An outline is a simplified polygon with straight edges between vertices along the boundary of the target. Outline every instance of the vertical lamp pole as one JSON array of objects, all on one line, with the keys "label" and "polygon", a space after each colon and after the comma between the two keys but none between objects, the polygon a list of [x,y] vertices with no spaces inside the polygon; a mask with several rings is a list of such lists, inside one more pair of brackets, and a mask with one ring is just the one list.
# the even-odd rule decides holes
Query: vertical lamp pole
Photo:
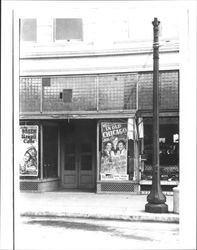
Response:
[{"label": "vertical lamp pole", "polygon": [[168,205],[165,204],[166,200],[165,196],[162,192],[160,184],[160,175],[159,152],[159,26],[160,22],[155,17],[153,23],[152,21],[154,33],[153,54],[153,108],[153,167],[152,186],[150,194],[146,197],[148,202],[145,206],[145,210],[146,212],[155,213],[167,213],[168,211]]}]

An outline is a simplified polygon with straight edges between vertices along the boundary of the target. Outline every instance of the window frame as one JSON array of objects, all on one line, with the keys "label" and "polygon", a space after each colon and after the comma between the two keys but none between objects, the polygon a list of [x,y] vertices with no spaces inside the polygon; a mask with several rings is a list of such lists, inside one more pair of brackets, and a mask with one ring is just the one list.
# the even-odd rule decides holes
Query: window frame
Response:
[{"label": "window frame", "polygon": [[[27,43],[37,43],[38,39],[38,25],[37,18],[20,18],[19,21],[19,32],[20,42]],[[22,29],[23,31],[22,26],[22,24],[23,20],[34,20],[35,22],[35,40],[23,40],[22,38],[23,34]]]}]

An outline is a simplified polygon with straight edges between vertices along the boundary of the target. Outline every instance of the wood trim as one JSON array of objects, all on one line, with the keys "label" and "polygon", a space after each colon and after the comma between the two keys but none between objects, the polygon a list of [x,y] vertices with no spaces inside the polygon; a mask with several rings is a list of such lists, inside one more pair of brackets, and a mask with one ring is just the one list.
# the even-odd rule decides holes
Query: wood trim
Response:
[{"label": "wood trim", "polygon": [[[119,111],[115,110],[117,111],[99,111],[101,112],[93,111],[88,111],[82,112],[84,111],[78,112],[80,111],[74,112],[65,112],[67,113],[59,112],[46,112],[42,113],[34,112],[29,113],[25,112],[20,114],[20,118],[21,120],[30,119],[34,119],[32,120],[38,119],[42,120],[49,119],[77,119],[97,119],[118,118],[130,118],[135,117],[136,114],[138,118],[139,117],[152,117],[154,113],[150,112],[146,112],[134,110],[123,111]],[[159,116],[162,117],[179,117],[179,111],[171,111],[167,112],[160,112]]]},{"label": "wood trim", "polygon": [[44,112],[43,111],[43,103],[44,97],[43,99],[44,95],[44,92],[43,94],[44,90],[42,82],[42,79],[41,81],[41,89],[40,98],[41,96],[40,101],[40,113]]},{"label": "wood trim", "polygon": [[[101,180],[103,181],[100,180],[96,182],[98,183],[96,184],[109,183],[117,183],[121,184],[122,183],[126,183],[131,184],[131,183],[139,185],[139,181],[135,180],[126,180],[128,181],[124,180],[119,181],[121,180],[110,180],[112,181],[108,180]],[[105,192],[104,190],[103,194]],[[124,193],[126,193],[125,191]]]},{"label": "wood trim", "polygon": [[65,142],[65,138],[62,134],[62,131],[60,127],[60,175],[61,173],[60,178],[60,186],[63,187],[64,179],[64,152],[65,148],[64,146]]},{"label": "wood trim", "polygon": [[136,140],[134,140],[134,176],[133,176],[135,180],[139,181],[139,149],[138,144],[140,143]]},{"label": "wood trim", "polygon": [[58,177],[59,179],[61,173],[60,170],[61,163],[60,165],[61,161],[60,159],[61,155],[61,152],[60,151],[61,147],[60,144],[61,146],[60,141],[60,128],[58,125]]},{"label": "wood trim", "polygon": [[138,111],[139,105],[139,74],[137,74],[137,78],[136,89],[136,108]]},{"label": "wood trim", "polygon": [[96,177],[97,175],[96,179],[96,183],[98,183],[99,179],[99,171],[100,161],[99,146],[99,134],[100,136],[99,125],[101,123],[97,122],[97,138],[96,153],[96,160],[97,158],[96,163],[97,161],[96,170]]},{"label": "wood trim", "polygon": [[47,120],[45,119],[51,120],[56,119],[54,120],[63,119],[94,119],[121,118],[131,118],[135,117],[136,110],[130,110],[126,111],[114,111],[90,112],[71,112],[64,113],[60,112],[42,113],[43,114],[37,113],[26,113],[20,114],[20,119],[23,120],[27,119],[38,120]]},{"label": "wood trim", "polygon": [[44,125],[40,124],[40,179],[43,180],[43,126]]},{"label": "wood trim", "polygon": [[37,183],[42,183],[47,182],[60,181],[60,178],[48,178],[44,179],[41,179],[43,180],[37,179],[20,179],[20,183],[22,182],[25,183],[23,182],[28,183],[34,182]]},{"label": "wood trim", "polygon": [[[177,111],[171,111],[167,112],[169,111],[164,112],[160,112],[159,115],[161,117],[179,117],[179,111],[175,110]],[[149,111],[145,112],[147,111],[138,111],[136,112],[137,116],[138,117],[153,117],[153,113]]]},{"label": "wood trim", "polygon": [[98,113],[99,111],[99,83],[98,74],[95,78],[96,84],[96,109]]}]

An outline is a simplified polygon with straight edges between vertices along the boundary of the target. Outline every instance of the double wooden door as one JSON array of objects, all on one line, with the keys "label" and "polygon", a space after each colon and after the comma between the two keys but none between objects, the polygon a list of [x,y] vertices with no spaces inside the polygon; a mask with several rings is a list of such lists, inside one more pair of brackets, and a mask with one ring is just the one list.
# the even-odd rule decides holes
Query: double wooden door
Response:
[{"label": "double wooden door", "polygon": [[64,188],[85,189],[91,189],[95,188],[95,169],[94,144],[90,141],[84,141],[77,140],[75,141],[66,141],[64,144],[63,177],[63,183],[62,183]]}]

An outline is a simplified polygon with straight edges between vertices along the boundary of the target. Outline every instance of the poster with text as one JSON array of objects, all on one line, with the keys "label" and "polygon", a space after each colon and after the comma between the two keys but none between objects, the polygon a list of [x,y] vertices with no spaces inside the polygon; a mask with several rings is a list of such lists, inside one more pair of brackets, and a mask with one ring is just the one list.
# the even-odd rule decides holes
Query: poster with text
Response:
[{"label": "poster with text", "polygon": [[38,126],[34,125],[28,125],[24,126],[20,126],[20,158],[21,160],[19,164],[19,170],[20,176],[38,176]]},{"label": "poster with text", "polygon": [[127,127],[127,123],[116,123],[112,122],[110,123],[105,122],[101,123],[102,144],[101,161],[101,180],[111,179],[112,180],[118,180],[127,179],[127,160],[128,142],[127,131],[128,133]]}]

